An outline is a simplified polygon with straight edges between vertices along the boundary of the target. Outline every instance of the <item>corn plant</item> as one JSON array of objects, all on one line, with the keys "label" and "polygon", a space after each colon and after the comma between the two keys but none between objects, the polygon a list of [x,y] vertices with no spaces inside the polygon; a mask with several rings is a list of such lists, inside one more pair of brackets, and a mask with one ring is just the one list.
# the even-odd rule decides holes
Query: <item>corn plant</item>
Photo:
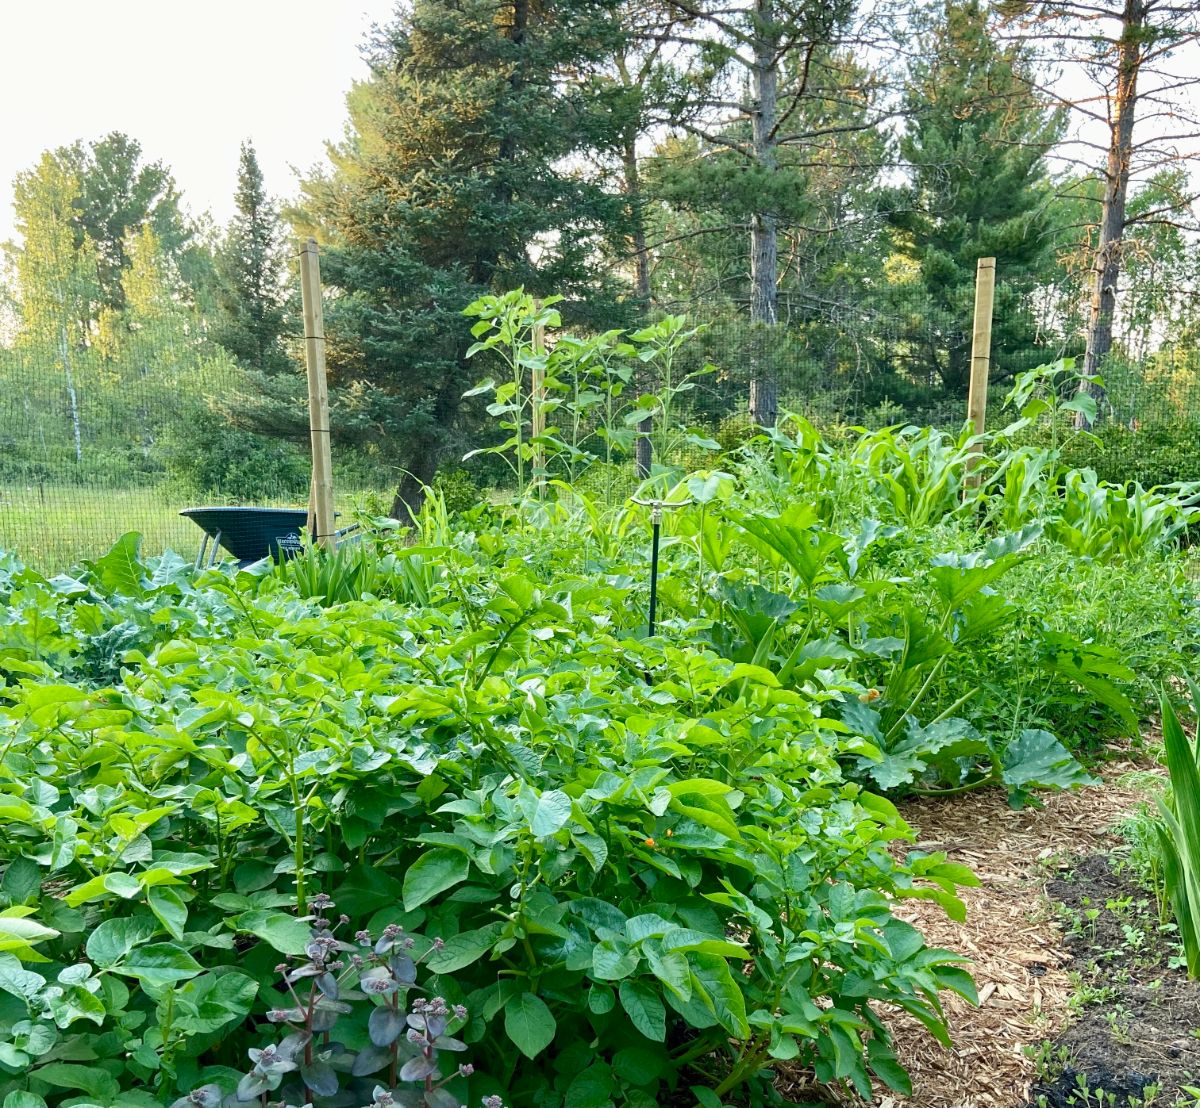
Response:
[{"label": "corn plant", "polygon": [[989,497],[990,518],[1001,530],[1016,530],[1028,523],[1057,513],[1057,499],[1055,495],[1055,479],[1058,466],[1055,451],[1033,446],[1020,446],[1007,453],[985,487]]},{"label": "corn plant", "polygon": [[1191,978],[1200,978],[1200,763],[1200,747],[1194,746],[1185,734],[1174,708],[1164,691],[1161,698],[1164,743],[1171,784],[1171,798],[1158,801],[1162,821],[1157,827],[1162,853],[1163,875],[1167,894],[1174,911],[1184,949],[1188,973]]},{"label": "corn plant", "polygon": [[957,439],[936,429],[907,427],[902,429],[888,428],[862,436],[853,449],[852,460],[869,476],[879,499],[890,506],[892,515],[911,526],[927,526],[958,512],[968,460],[979,457],[972,448],[978,440],[964,432]]},{"label": "corn plant", "polygon": [[1144,489],[1139,484],[1116,486],[1100,481],[1093,469],[1067,471],[1063,479],[1061,516],[1048,529],[1051,536],[1075,554],[1096,557],[1134,557],[1171,545],[1185,530],[1197,511],[1179,498]]}]

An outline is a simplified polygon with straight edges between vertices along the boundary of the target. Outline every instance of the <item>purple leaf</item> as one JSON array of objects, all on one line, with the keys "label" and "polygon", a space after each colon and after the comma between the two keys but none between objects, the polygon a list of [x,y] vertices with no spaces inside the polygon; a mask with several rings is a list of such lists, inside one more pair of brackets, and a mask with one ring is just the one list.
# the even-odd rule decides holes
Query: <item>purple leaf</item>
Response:
[{"label": "purple leaf", "polygon": [[351,1073],[355,1076],[367,1076],[378,1072],[390,1062],[390,1051],[373,1045],[369,1045],[359,1052],[351,1068]]},{"label": "purple leaf", "polygon": [[398,1038],[404,1029],[405,1022],[399,1013],[387,1007],[377,1007],[371,1013],[368,1026],[371,1042],[380,1047],[388,1047]]},{"label": "purple leaf", "polygon": [[300,1074],[306,1086],[315,1093],[322,1096],[334,1096],[338,1091],[339,1083],[335,1072],[326,1062],[315,1062],[311,1064],[301,1067]]},{"label": "purple leaf", "polygon": [[437,1061],[422,1054],[407,1061],[402,1068],[399,1075],[400,1079],[404,1081],[413,1081],[422,1080],[429,1076],[434,1076],[438,1074]]}]

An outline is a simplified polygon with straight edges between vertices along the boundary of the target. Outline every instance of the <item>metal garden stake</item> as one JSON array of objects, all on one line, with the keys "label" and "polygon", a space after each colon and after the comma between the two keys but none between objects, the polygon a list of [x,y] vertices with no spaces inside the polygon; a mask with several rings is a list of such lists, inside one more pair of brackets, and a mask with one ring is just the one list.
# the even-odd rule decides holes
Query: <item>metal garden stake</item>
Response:
[{"label": "metal garden stake", "polygon": [[690,503],[690,499],[674,502],[657,499],[648,500],[632,497],[633,503],[651,508],[652,540],[648,631],[648,638],[655,634],[657,607],[657,586],[662,514],[664,509],[673,509],[685,506]]}]

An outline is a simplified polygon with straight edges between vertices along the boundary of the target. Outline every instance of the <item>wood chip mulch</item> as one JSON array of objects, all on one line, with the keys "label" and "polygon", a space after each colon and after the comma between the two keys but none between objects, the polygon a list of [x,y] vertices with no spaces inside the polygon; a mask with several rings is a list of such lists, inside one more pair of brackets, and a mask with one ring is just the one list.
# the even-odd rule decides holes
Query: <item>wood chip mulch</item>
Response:
[{"label": "wood chip mulch", "polygon": [[[1109,850],[1116,840],[1111,829],[1144,800],[1146,792],[1117,783],[1126,772],[1149,768],[1126,762],[1106,766],[1103,786],[1044,796],[1044,807],[1012,811],[1000,790],[908,802],[901,811],[918,836],[917,849],[945,852],[950,860],[968,865],[982,881],[979,888],[961,890],[968,911],[965,923],[952,922],[932,901],[903,901],[896,912],[919,928],[929,945],[953,950],[970,958],[981,1002],[978,1009],[948,993],[945,1001],[954,1047],[947,1052],[914,1020],[902,1013],[891,1013],[900,1060],[910,1072],[914,1086],[912,1098],[900,1097],[881,1087],[875,1103],[881,1108],[1015,1108],[1026,1104],[1036,1065],[1031,1053],[1066,1024],[1071,987],[1064,967],[1069,959],[1043,886],[1056,867],[1066,865],[1072,857]],[[780,1074],[780,1091],[794,1100],[817,1099],[818,1090],[801,1074]],[[834,1098],[837,1103],[856,1106],[862,1102],[848,1094]]]}]

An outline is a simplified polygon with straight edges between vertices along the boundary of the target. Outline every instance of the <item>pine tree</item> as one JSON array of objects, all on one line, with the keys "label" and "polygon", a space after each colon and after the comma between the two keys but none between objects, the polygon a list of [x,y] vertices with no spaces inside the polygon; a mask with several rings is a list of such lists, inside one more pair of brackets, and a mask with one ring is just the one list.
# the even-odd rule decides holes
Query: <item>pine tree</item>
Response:
[{"label": "pine tree", "polygon": [[[1087,125],[1103,121],[1107,134],[1104,166],[1098,168],[1103,187],[1091,271],[1091,290],[1081,391],[1099,397],[1101,390],[1090,378],[1101,371],[1113,343],[1126,231],[1136,222],[1185,219],[1193,196],[1185,196],[1163,208],[1137,214],[1129,212],[1132,182],[1175,164],[1185,164],[1200,134],[1196,94],[1200,77],[1187,55],[1200,43],[1200,8],[1194,3],[1174,3],[1161,0],[1000,0],[999,11],[1048,54],[1056,67],[1065,63],[1093,87],[1060,100],[1064,107],[1076,111]],[[1076,426],[1091,425],[1086,410],[1076,411]],[[1084,157],[1094,156],[1095,143],[1083,142]],[[1155,121],[1149,128],[1137,126],[1138,120]]]},{"label": "pine tree", "polygon": [[[697,166],[709,189],[726,198],[723,207],[748,229],[748,298],[750,322],[769,328],[779,322],[780,230],[795,216],[794,196],[805,194],[804,170],[816,164],[832,145],[831,136],[872,128],[877,119],[869,98],[837,76],[838,67],[850,57],[862,31],[854,0],[825,0],[821,3],[794,3],[776,0],[669,0],[669,9],[679,21],[669,37],[689,53],[689,67],[695,74],[696,93],[673,120],[681,129],[701,140],[699,152],[713,167]],[[778,409],[778,384],[763,358],[761,367],[752,366],[749,384],[750,415],[757,424],[774,425]],[[829,114],[842,114],[834,130],[828,126]]]},{"label": "pine tree", "polygon": [[460,398],[481,371],[464,357],[471,340],[460,311],[483,291],[522,286],[539,295],[558,292],[599,312],[613,291],[598,271],[599,248],[623,216],[622,197],[601,190],[567,163],[594,139],[599,122],[574,76],[583,61],[601,57],[613,33],[610,0],[466,0],[454,5],[419,0],[379,37],[372,53],[373,77],[351,91],[348,138],[330,151],[334,167],[304,184],[305,203],[294,219],[301,233],[315,233],[324,245],[323,278],[343,294],[330,296],[326,313],[336,429],[379,452],[402,475],[394,509],[400,516],[417,501],[468,416]]},{"label": "pine tree", "polygon": [[969,335],[977,258],[991,256],[997,259],[998,284],[992,347],[1003,372],[1005,358],[1018,360],[1035,345],[1035,325],[1031,298],[1034,289],[1054,271],[1055,238],[1052,231],[1051,192],[1045,156],[1062,133],[1063,117],[1032,91],[1030,58],[1020,46],[1000,44],[990,33],[987,10],[979,0],[948,0],[910,71],[906,99],[909,122],[901,141],[901,153],[911,167],[913,192],[896,217],[900,251],[916,264],[922,304],[906,306],[925,351],[917,350],[912,373],[923,380],[936,379],[958,396],[969,376]]},{"label": "pine tree", "polygon": [[283,281],[284,263],[279,212],[265,191],[263,176],[252,143],[243,142],[240,152],[237,188],[235,194],[236,211],[217,254],[217,315],[211,336],[246,368],[268,373],[284,372],[292,366],[280,342],[285,325]]}]

